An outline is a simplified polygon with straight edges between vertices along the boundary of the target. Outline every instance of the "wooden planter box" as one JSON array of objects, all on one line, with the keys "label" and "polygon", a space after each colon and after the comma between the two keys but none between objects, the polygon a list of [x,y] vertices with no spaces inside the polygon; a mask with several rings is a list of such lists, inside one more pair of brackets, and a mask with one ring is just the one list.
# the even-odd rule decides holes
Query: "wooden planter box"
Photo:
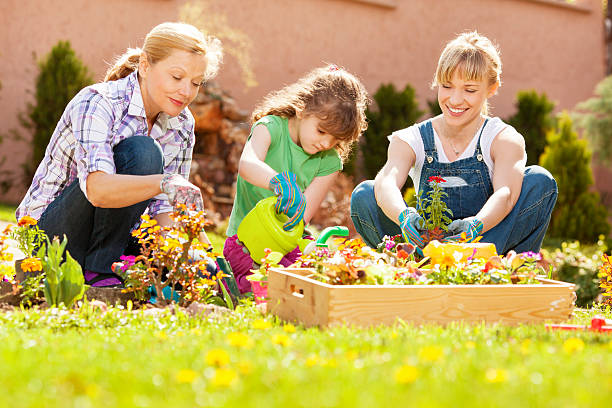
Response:
[{"label": "wooden planter box", "polygon": [[340,286],[327,284],[305,277],[313,272],[308,269],[271,269],[268,278],[268,311],[287,321],[297,321],[307,326],[327,326],[344,323],[365,326],[392,324],[399,318],[405,321],[417,323],[445,323],[459,321],[514,324],[524,323],[559,322],[567,320],[573,312],[575,297],[573,284],[541,278],[542,285],[352,285]]}]

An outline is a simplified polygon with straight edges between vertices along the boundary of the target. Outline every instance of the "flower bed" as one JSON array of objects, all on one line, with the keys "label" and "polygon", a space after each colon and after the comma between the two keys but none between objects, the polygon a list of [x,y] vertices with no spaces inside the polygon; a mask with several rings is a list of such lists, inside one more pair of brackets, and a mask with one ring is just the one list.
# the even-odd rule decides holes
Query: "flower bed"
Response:
[{"label": "flower bed", "polygon": [[[301,259],[299,263],[289,268],[271,268],[268,277],[268,311],[286,320],[296,320],[307,326],[326,326],[341,323],[364,325],[392,324],[398,319],[419,323],[431,322],[444,323],[460,320],[475,322],[500,322],[511,324],[566,320],[572,313],[575,298],[574,285],[549,279],[542,275],[538,275],[537,254],[510,254],[506,257],[492,256],[485,258],[476,255],[488,253],[486,244],[457,244],[443,245],[433,241],[423,252],[431,257],[417,262],[412,248],[389,237],[378,251],[371,250],[359,241],[350,240],[331,253],[322,248]],[[465,255],[470,251],[447,250],[457,248],[474,248],[472,255]]]}]

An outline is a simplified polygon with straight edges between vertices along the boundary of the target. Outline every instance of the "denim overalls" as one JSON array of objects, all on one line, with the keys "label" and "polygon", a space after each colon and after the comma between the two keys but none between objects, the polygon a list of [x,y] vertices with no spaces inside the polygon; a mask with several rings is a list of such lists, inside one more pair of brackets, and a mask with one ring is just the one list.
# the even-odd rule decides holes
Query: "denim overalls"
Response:
[{"label": "denim overalls", "polygon": [[424,144],[425,154],[425,159],[421,173],[419,186],[421,197],[426,197],[428,192],[432,189],[428,181],[430,177],[440,176],[447,181],[440,184],[447,196],[444,200],[447,206],[452,212],[452,220],[461,219],[476,215],[493,193],[493,186],[489,175],[488,168],[483,159],[480,144],[480,140],[488,119],[486,119],[480,131],[476,148],[473,156],[448,163],[439,162],[438,155],[435,144],[432,122],[428,121],[418,126]]},{"label": "denim overalls", "polygon": [[[539,252],[558,193],[555,180],[547,170],[539,166],[530,166],[525,169],[520,195],[512,210],[503,220],[483,234],[481,242],[494,243],[499,254],[504,254],[511,250],[518,252],[534,251]],[[447,181],[441,184],[448,196],[444,200],[453,213],[452,220],[460,219],[476,215],[493,193],[493,185],[480,148],[481,129],[474,156],[449,163],[439,163],[435,145],[432,125],[430,120],[420,125],[419,130],[425,147],[425,156],[419,186],[422,195],[431,189],[427,180],[432,176],[440,176]],[[385,215],[375,197],[373,180],[366,180],[356,187],[351,196],[351,218],[356,230],[367,244],[375,249],[384,236],[402,234],[397,220],[391,220]]]}]

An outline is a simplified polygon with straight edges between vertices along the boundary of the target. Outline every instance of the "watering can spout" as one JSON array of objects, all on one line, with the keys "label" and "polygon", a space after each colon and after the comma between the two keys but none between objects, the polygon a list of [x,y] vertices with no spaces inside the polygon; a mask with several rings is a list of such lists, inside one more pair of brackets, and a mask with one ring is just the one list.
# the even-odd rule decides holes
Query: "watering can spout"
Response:
[{"label": "watering can spout", "polygon": [[335,226],[333,227],[328,227],[324,229],[317,240],[313,242],[308,243],[302,251],[302,253],[307,255],[313,251],[317,247],[321,247],[328,248],[327,240],[333,236],[349,237],[349,228],[342,226]]}]

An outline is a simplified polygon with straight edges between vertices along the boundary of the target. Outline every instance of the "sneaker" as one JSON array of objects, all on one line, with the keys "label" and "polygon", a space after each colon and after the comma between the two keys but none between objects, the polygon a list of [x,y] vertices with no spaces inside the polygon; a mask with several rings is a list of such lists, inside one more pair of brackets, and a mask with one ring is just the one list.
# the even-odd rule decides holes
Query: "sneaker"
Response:
[{"label": "sneaker", "polygon": [[106,274],[93,272],[94,271],[84,270],[85,285],[86,284],[92,287],[117,288],[123,288],[124,286],[123,280],[117,275],[113,273]]}]

